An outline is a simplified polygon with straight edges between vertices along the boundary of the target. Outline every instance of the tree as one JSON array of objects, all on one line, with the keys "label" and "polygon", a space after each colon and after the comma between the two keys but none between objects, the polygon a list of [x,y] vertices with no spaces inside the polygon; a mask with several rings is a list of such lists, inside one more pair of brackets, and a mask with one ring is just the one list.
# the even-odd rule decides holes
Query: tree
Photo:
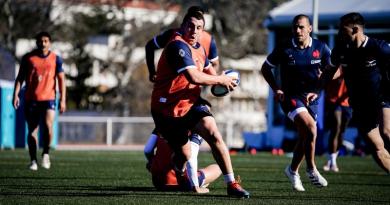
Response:
[{"label": "tree", "polygon": [[267,53],[267,33],[265,28],[263,28],[262,24],[270,10],[280,4],[288,0],[272,0],[268,1],[254,0],[237,1],[227,0],[206,0],[190,1],[178,0],[177,3],[183,4],[185,8],[187,8],[192,5],[201,5],[213,18],[213,23],[212,34],[216,37],[219,53],[221,57],[240,58],[244,57],[249,54],[263,54]]},{"label": "tree", "polygon": [[0,44],[13,55],[16,57],[15,48],[17,39],[22,38],[33,38],[36,33],[43,30],[51,32],[53,28],[53,24],[50,18],[50,13],[52,4],[52,0],[35,0],[31,1],[23,0],[4,0],[0,2]]}]

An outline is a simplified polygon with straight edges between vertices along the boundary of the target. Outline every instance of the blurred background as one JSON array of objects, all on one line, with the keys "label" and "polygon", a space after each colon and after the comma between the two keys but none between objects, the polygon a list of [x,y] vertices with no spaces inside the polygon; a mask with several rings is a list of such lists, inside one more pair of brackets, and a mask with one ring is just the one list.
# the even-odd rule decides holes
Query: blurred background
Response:
[{"label": "blurred background", "polygon": [[[247,0],[243,1],[225,0],[196,0],[192,1],[176,0],[6,0],[0,0],[0,83],[1,107],[0,140],[1,148],[25,147],[26,128],[23,117],[22,108],[15,112],[11,105],[14,79],[17,74],[21,57],[35,47],[34,35],[40,31],[48,31],[52,36],[52,49],[64,59],[63,65],[67,78],[67,112],[55,119],[55,135],[52,146],[59,149],[108,148],[141,149],[154,127],[150,112],[150,98],[152,86],[148,79],[144,47],[147,41],[166,29],[179,27],[183,16],[189,7],[195,5],[201,6],[206,12],[206,28],[216,39],[222,69],[237,69],[241,75],[241,84],[235,91],[223,98],[212,97],[207,86],[201,95],[213,104],[212,110],[229,147],[241,150],[274,150],[291,151],[296,134],[291,128],[269,90],[268,85],[258,72],[267,55],[277,44],[290,37],[290,22],[295,15],[302,13],[312,16],[314,29],[313,36],[327,43],[332,49],[337,31],[338,19],[344,14],[354,11],[361,12],[367,21],[366,33],[371,36],[390,41],[390,0],[291,0]],[[352,123],[346,135],[345,147],[353,151],[358,134]],[[320,116],[319,127],[318,153],[322,153],[326,146],[326,131]],[[156,64],[160,55],[156,55]]]}]

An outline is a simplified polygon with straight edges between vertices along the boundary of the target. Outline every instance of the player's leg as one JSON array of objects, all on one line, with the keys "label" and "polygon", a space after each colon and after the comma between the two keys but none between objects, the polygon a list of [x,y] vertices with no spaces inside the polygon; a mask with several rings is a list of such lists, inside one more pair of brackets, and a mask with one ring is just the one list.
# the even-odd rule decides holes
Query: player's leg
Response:
[{"label": "player's leg", "polygon": [[299,137],[302,138],[304,142],[304,150],[307,167],[306,173],[313,184],[319,187],[324,187],[328,184],[325,178],[323,178],[317,169],[315,163],[315,147],[316,137],[317,131],[316,122],[313,118],[308,112],[304,111],[297,114],[295,118],[294,122],[297,126],[298,132],[301,136]]},{"label": "player's leg", "polygon": [[389,152],[385,149],[385,145],[379,129],[378,123],[378,119],[381,117],[377,111],[375,105],[365,104],[361,105],[363,106],[358,107],[354,107],[353,110],[355,116],[357,120],[359,132],[367,137],[368,143],[372,145],[371,151],[374,158],[378,165],[388,173],[390,172],[390,156]]},{"label": "player's leg", "polygon": [[333,151],[334,151],[331,156],[332,164],[330,171],[339,172],[339,169],[337,165],[337,159],[340,147],[341,147],[344,136],[344,134],[350,121],[352,117],[352,110],[350,107],[346,107],[342,106],[341,109],[341,122],[339,131],[339,135],[337,137],[337,145]]},{"label": "player's leg", "polygon": [[199,170],[200,173],[201,171],[199,178],[199,182],[201,187],[207,187],[208,185],[209,184],[217,179],[222,173],[218,165],[216,164],[212,164],[204,168]]},{"label": "player's leg", "polygon": [[304,105],[300,100],[296,99],[286,99],[281,103],[281,107],[288,117],[294,124],[297,129],[298,133],[298,139],[293,152],[293,157],[290,164],[285,168],[284,173],[288,178],[292,185],[293,190],[298,191],[305,191],[298,171],[301,164],[305,156],[305,150],[306,132],[304,129],[300,129],[300,125],[301,126],[296,118],[298,118],[297,116],[300,112],[304,112],[308,113],[308,112]]},{"label": "player's leg", "polygon": [[[304,146],[298,146],[296,147],[296,151],[299,155],[296,160],[294,158],[291,164],[291,168],[293,171],[297,171],[299,167],[299,163],[302,157],[300,157],[301,153],[303,153],[306,158],[307,166],[308,169],[313,169],[315,168],[314,155],[315,140],[317,127],[316,128],[316,123],[309,113],[305,111],[306,112],[301,112],[296,115],[294,119],[294,123],[298,131],[299,140],[302,142],[298,142]],[[300,149],[304,148],[303,149],[305,150],[298,150]],[[294,150],[294,154],[295,156],[295,152]]]},{"label": "player's leg", "polygon": [[191,156],[189,160],[187,162],[186,167],[187,175],[189,179],[189,182],[191,190],[197,193],[208,193],[209,191],[210,190],[205,187],[201,186],[201,183],[205,180],[201,178],[202,181],[199,181],[198,164],[198,159],[197,161],[199,151],[199,147],[203,140],[204,139],[197,134],[192,134],[190,137],[191,152]]},{"label": "player's leg", "polygon": [[384,144],[384,142],[381,136],[380,135],[379,128],[377,127],[368,132],[367,135],[368,140],[373,144],[373,156],[378,165],[382,168],[388,173],[390,173],[390,156],[389,152],[385,149]]},{"label": "player's leg", "polygon": [[182,117],[180,118],[167,117],[160,114],[152,111],[152,116],[160,136],[164,138],[168,143],[174,153],[172,157],[172,161],[179,176],[177,177],[184,176],[184,172],[186,163],[191,157],[191,147],[188,138],[188,134],[189,130],[186,119]]},{"label": "player's leg", "polygon": [[146,158],[147,162],[146,164],[146,168],[149,172],[151,168],[152,159],[154,156],[154,151],[157,144],[158,136],[156,128],[152,131],[152,132],[147,141],[144,147],[144,154]]},{"label": "player's leg", "polygon": [[40,118],[39,112],[37,112],[37,104],[35,103],[26,103],[25,111],[25,115],[28,129],[27,138],[27,140],[29,152],[31,163],[29,166],[30,169],[34,171],[38,169],[37,160],[37,156],[38,136],[38,129]]},{"label": "player's leg", "polygon": [[55,112],[54,110],[49,108],[50,109],[46,109],[45,114],[45,121],[43,124],[42,130],[43,138],[43,144],[42,163],[42,167],[47,168],[45,169],[50,169],[51,164],[49,155],[50,145],[52,140],[53,134],[53,124],[55,116]]},{"label": "player's leg", "polygon": [[324,171],[328,171],[332,170],[336,172],[338,171],[337,165],[337,161],[338,151],[341,141],[342,125],[343,124],[342,120],[343,118],[341,109],[334,109],[332,114],[331,115],[331,119],[329,119],[330,127],[330,132],[328,144],[328,159],[327,164],[323,167]]},{"label": "player's leg", "polygon": [[250,194],[240,186],[235,180],[231,161],[230,157],[229,152],[220,132],[217,127],[215,120],[212,116],[205,116],[195,125],[194,131],[204,138],[208,143],[211,149],[212,153],[224,176],[224,180],[228,185],[228,195],[230,196],[248,198]]},{"label": "player's leg", "polygon": [[385,147],[389,152],[390,150],[390,103],[386,103],[388,104],[387,108],[386,106],[382,108],[381,112],[380,123],[380,131],[382,136],[385,143]]}]

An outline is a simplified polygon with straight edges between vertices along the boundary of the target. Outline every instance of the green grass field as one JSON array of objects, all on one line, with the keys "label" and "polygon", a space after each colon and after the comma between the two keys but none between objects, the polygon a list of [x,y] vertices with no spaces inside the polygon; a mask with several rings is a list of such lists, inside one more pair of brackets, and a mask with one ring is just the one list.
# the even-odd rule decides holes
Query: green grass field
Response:
[{"label": "green grass field", "polygon": [[[236,175],[241,176],[243,186],[251,193],[251,199],[234,199],[226,197],[226,190],[222,177],[210,185],[210,194],[198,195],[190,193],[168,192],[160,192],[155,190],[151,183],[150,176],[144,167],[145,163],[142,152],[132,151],[52,151],[51,155],[52,167],[49,171],[41,168],[36,172],[27,170],[28,155],[26,150],[0,151],[0,204],[23,204],[27,205],[38,204],[157,204],[225,204],[317,204],[390,204],[390,176],[385,174],[374,162],[371,157],[339,157],[340,174],[327,173],[323,175],[328,179],[329,187],[318,189],[310,184],[303,171],[305,167],[301,167],[301,176],[307,192],[301,193],[293,192],[289,183],[282,172],[291,159],[283,156],[273,156],[267,153],[261,153],[253,156],[248,154],[239,154],[232,157]],[[200,167],[213,162],[210,153],[200,153]],[[322,166],[325,161],[325,157],[317,157],[317,164]]]}]

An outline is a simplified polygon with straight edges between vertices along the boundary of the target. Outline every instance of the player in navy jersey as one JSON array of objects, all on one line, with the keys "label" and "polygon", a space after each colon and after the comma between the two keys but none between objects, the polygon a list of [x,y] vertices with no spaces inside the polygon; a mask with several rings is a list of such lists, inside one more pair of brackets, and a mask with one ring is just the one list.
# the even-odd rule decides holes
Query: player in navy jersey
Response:
[{"label": "player in navy jersey", "polygon": [[[340,41],[335,47],[332,52],[331,60],[334,68],[341,64],[349,96],[349,102],[353,110],[353,114],[357,122],[359,132],[366,136],[368,140],[373,146],[373,156],[379,166],[383,168],[386,172],[390,172],[390,156],[388,150],[385,149],[385,141],[388,141],[390,136],[390,96],[389,77],[390,45],[384,41],[368,37],[364,33],[364,19],[361,14],[353,12],[345,15],[340,18],[339,36]],[[334,69],[328,69],[333,70],[329,76],[334,74]],[[324,72],[324,77],[328,76]]]},{"label": "player in navy jersey", "polygon": [[[294,17],[292,24],[292,29],[293,37],[290,42],[276,47],[268,57],[262,67],[261,72],[272,89],[284,112],[294,123],[299,135],[292,160],[290,165],[286,167],[285,173],[291,182],[294,190],[299,191],[305,191],[300,178],[298,171],[302,161],[306,158],[307,169],[306,172],[312,183],[318,187],[324,187],[328,184],[325,178],[323,178],[317,169],[315,163],[315,145],[317,133],[316,120],[317,116],[318,96],[317,86],[322,68],[330,63],[330,49],[323,43],[310,37],[312,29],[309,17],[301,14]],[[278,84],[272,70],[278,67],[280,68],[281,85]]]}]

